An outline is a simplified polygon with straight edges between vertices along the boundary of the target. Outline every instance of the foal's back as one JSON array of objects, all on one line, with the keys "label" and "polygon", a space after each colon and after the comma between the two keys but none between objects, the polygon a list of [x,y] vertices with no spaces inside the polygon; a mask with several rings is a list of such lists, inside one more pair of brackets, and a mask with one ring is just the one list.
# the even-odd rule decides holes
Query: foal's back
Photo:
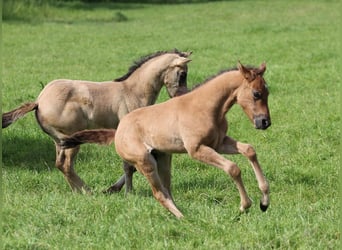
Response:
[{"label": "foal's back", "polygon": [[122,84],[114,82],[97,82],[73,80],[67,80],[62,79],[53,81],[46,86],[37,99],[38,105],[38,109],[36,113],[39,122],[43,129],[56,139],[83,129],[116,127],[119,121],[118,114],[112,110],[118,109],[120,102],[125,101],[119,98],[116,101],[113,97],[118,95],[122,91]]},{"label": "foal's back", "polygon": [[196,118],[196,113],[200,113],[193,104],[193,93],[189,93],[169,100],[168,101],[150,106],[137,109],[126,115],[120,122],[115,135],[115,143],[117,146],[116,150],[120,155],[123,154],[127,155],[137,150],[139,146],[144,148],[142,150],[150,150],[155,149],[162,152],[171,153],[185,153],[186,151],[183,138],[188,133],[196,133],[195,129],[197,120],[192,117],[193,114]]}]

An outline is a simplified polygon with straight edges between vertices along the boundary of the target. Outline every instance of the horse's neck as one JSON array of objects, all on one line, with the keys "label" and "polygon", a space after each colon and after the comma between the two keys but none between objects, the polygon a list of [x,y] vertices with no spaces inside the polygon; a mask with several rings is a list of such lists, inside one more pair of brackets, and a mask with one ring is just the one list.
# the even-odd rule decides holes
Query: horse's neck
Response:
[{"label": "horse's neck", "polygon": [[206,110],[210,113],[215,114],[221,117],[224,116],[235,103],[236,101],[236,91],[239,86],[241,86],[241,79],[240,75],[233,71],[231,72],[227,72],[222,74],[211,80],[207,83],[202,86],[196,91],[193,92],[195,99],[204,101],[204,104],[202,108]]},{"label": "horse's neck", "polygon": [[129,79],[125,80],[125,82],[123,83],[126,94],[129,98],[134,98],[138,100],[140,104],[140,106],[145,106],[154,104],[159,94],[161,88],[160,84],[158,84],[159,79],[157,78],[144,78],[144,79],[137,77],[132,77]]},{"label": "horse's neck", "polygon": [[151,62],[147,62],[135,71],[125,82],[126,88],[132,93],[129,95],[133,95],[139,98],[142,105],[145,106],[154,104],[156,100],[163,85],[162,73],[169,65],[157,58],[154,59],[151,59]]}]

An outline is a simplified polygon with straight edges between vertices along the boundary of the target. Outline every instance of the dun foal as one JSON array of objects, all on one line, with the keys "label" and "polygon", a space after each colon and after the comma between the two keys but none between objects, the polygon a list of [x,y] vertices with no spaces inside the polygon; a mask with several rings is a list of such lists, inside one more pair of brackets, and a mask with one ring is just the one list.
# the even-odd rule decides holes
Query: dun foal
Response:
[{"label": "dun foal", "polygon": [[152,189],[154,197],[167,209],[179,219],[183,216],[174,203],[171,192],[171,158],[173,153],[188,153],[192,158],[219,168],[231,176],[235,183],[239,192],[241,201],[239,210],[243,211],[251,206],[252,202],[248,196],[241,177],[241,171],[235,163],[225,158],[220,154],[242,154],[249,160],[255,173],[259,188],[262,194],[260,208],[265,212],[269,205],[269,186],[258,161],[256,153],[251,145],[239,142],[226,135],[228,127],[226,114],[235,102],[239,104],[257,129],[267,129],[271,124],[270,115],[268,107],[268,90],[263,75],[267,66],[263,64],[258,68],[247,68],[238,62],[238,69],[224,72],[209,80],[199,87],[186,94],[159,104],[135,110],[124,117],[116,130],[89,130],[76,133],[61,143],[66,147],[73,146],[87,142],[102,143],[110,143],[114,141],[116,150],[123,160],[132,165],[147,178]]},{"label": "dun foal", "polygon": [[187,58],[191,53],[176,50],[168,52],[158,52],[142,58],[132,66],[127,74],[113,81],[99,82],[95,82],[75,80],[55,80],[48,84],[41,92],[36,101],[23,104],[18,108],[6,113],[2,114],[2,128],[5,128],[29,112],[35,110],[36,117],[41,129],[53,138],[56,148],[56,167],[63,173],[65,178],[73,191],[90,191],[89,189],[77,174],[74,169],[74,160],[79,150],[79,146],[66,149],[61,147],[60,144],[63,139],[74,133],[85,129],[106,128],[116,128],[123,116],[137,108],[154,104],[162,87],[166,86],[169,96],[173,97],[187,92],[187,63],[191,60]]}]

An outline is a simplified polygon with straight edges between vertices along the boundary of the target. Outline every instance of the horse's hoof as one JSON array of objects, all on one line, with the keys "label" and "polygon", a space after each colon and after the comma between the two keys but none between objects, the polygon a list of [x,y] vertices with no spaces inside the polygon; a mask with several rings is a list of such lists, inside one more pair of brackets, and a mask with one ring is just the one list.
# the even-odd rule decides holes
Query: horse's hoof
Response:
[{"label": "horse's hoof", "polygon": [[260,209],[264,212],[268,209],[268,205],[263,205],[261,202],[260,205]]},{"label": "horse's hoof", "polygon": [[107,189],[102,191],[104,194],[108,194],[117,193],[121,191],[121,188],[117,188],[116,186],[111,186],[111,187]]}]

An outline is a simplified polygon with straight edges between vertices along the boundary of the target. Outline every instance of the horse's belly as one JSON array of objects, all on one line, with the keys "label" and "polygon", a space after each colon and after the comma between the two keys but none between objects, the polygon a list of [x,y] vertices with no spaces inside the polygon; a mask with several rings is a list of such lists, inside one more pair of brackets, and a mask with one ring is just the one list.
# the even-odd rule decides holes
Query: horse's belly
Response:
[{"label": "horse's belly", "polygon": [[119,119],[116,114],[111,113],[113,112],[109,112],[107,113],[101,114],[94,116],[88,118],[87,130],[88,129],[92,129],[105,128],[109,129],[111,128],[116,129],[119,123]]}]

